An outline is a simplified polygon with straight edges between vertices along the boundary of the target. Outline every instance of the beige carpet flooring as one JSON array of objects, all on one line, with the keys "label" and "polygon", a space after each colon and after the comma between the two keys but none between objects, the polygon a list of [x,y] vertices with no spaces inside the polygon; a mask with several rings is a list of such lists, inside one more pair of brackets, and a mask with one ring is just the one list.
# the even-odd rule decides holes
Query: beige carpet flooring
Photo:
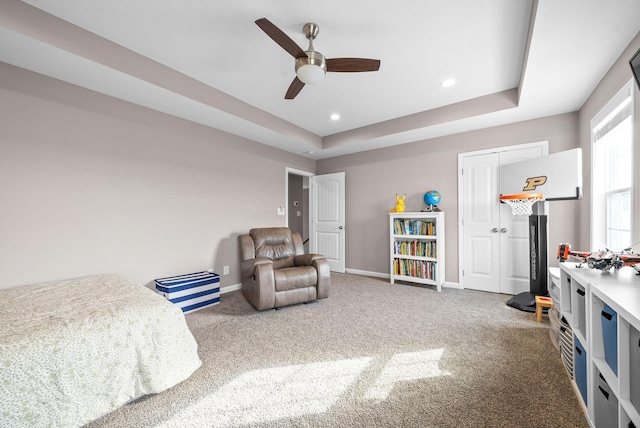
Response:
[{"label": "beige carpet flooring", "polygon": [[257,313],[245,300],[240,291],[223,295],[220,305],[185,315],[198,344],[203,366],[186,381],[163,393],[139,399],[92,423],[90,427],[532,427],[588,427],[587,422],[548,333],[549,322],[545,314],[543,323],[536,323],[534,314],[516,310],[504,304],[510,296],[466,290],[446,289],[438,294],[434,288],[399,284],[391,285],[386,280],[347,274],[333,274],[330,298],[321,301]]}]

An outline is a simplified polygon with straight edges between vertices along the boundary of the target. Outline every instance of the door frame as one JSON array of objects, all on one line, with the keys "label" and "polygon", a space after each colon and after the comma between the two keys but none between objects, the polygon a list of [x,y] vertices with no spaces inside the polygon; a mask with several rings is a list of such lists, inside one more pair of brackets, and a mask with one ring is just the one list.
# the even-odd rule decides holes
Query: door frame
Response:
[{"label": "door frame", "polygon": [[465,157],[482,155],[499,152],[537,147],[542,147],[543,156],[549,154],[549,140],[540,141],[497,147],[468,152],[458,153],[458,284],[461,289],[465,289],[463,272],[464,264],[464,250],[463,211],[464,191],[463,168],[463,161]]},{"label": "door frame", "polygon": [[[289,202],[289,175],[294,175],[306,177],[312,177],[316,175],[314,172],[302,170],[297,169],[289,167],[285,167],[285,208],[286,206],[285,215],[285,223],[288,228],[289,226],[289,215],[288,211],[290,207]],[[309,213],[309,206],[305,206],[304,209]],[[309,236],[309,244],[311,244],[311,238],[313,237]],[[311,227],[308,223],[306,227]]]}]

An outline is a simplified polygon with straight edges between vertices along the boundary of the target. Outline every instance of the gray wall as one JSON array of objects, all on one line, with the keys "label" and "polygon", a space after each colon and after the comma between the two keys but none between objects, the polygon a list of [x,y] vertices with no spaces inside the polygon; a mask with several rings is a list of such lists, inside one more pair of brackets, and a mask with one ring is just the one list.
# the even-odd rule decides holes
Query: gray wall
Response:
[{"label": "gray wall", "polygon": [[[549,203],[549,263],[556,266],[555,251],[557,243],[570,242],[577,248],[589,249],[591,169],[590,142],[590,120],[632,77],[628,62],[633,53],[640,49],[640,32],[624,51],[594,90],[578,113],[566,114],[428,140],[393,148],[377,150],[318,161],[317,170],[318,174],[345,171],[347,183],[347,268],[388,274],[389,265],[388,260],[387,212],[394,204],[394,195],[407,193],[407,211],[420,211],[423,207],[422,196],[426,190],[437,189],[444,195],[440,206],[447,214],[446,240],[447,282],[458,282],[457,153],[537,141],[548,140],[550,154],[580,146],[583,150],[583,174],[584,198],[579,201],[565,201]],[[636,130],[640,128],[640,108],[635,115]],[[636,215],[640,216],[640,201],[636,200]],[[636,141],[636,155],[640,156],[640,141]],[[371,195],[387,195],[385,199]]]},{"label": "gray wall", "polygon": [[557,242],[570,242],[583,249],[589,246],[590,137],[589,120],[631,77],[627,60],[640,46],[640,36],[636,37],[578,112],[458,134],[396,147],[322,160],[317,162],[104,96],[0,63],[0,116],[2,120],[0,146],[0,289],[43,281],[114,272],[140,283],[149,284],[154,278],[210,268],[222,273],[222,266],[230,265],[230,275],[221,278],[223,286],[239,283],[237,236],[252,227],[285,225],[285,217],[277,216],[277,208],[285,205],[285,167],[321,173],[346,171],[347,199],[347,268],[388,274],[387,211],[395,205],[395,193],[407,194],[407,211],[422,210],[424,191],[437,188],[444,195],[440,206],[447,214],[447,281],[458,282],[457,189],[457,153],[530,142],[548,140],[551,153],[575,147],[583,147],[585,199],[550,203],[549,226],[551,261],[555,263],[554,248]]},{"label": "gray wall", "polygon": [[[405,201],[406,211],[420,211],[425,207],[423,196],[427,190],[438,189],[443,197],[438,207],[446,213],[446,282],[458,283],[458,246],[457,159],[459,153],[539,141],[549,141],[549,152],[552,153],[578,147],[578,113],[567,114],[463,133],[390,148],[381,149],[317,161],[317,174],[342,171],[346,172],[346,190],[347,198],[346,224],[347,269],[389,274],[388,212],[395,204],[395,194],[408,194]],[[578,201],[564,201],[559,203],[550,203],[549,222],[550,247],[559,242],[576,242],[578,230]]]},{"label": "gray wall", "polygon": [[212,268],[221,275],[223,265],[230,265],[230,275],[222,277],[222,286],[240,283],[237,236],[252,227],[285,225],[285,216],[277,216],[277,208],[285,205],[285,167],[315,171],[315,161],[98,94],[4,64],[0,63],[0,114],[1,120],[0,144],[0,289],[38,282],[105,273],[117,273],[136,282],[148,284],[155,278]]}]

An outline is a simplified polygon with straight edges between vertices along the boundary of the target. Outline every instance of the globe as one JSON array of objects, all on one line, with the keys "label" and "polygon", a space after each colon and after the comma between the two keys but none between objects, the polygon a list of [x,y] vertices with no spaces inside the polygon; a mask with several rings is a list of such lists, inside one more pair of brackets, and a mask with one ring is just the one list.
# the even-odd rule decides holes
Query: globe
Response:
[{"label": "globe", "polygon": [[437,205],[441,200],[441,194],[436,190],[432,190],[424,194],[424,202],[428,205]]}]

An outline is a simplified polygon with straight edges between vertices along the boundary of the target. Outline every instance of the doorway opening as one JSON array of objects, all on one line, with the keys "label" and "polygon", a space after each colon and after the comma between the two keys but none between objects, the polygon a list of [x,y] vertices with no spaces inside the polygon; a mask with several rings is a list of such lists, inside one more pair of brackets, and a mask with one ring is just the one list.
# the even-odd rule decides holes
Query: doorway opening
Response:
[{"label": "doorway opening", "polygon": [[346,248],[345,229],[345,172],[339,172],[320,175],[287,167],[285,172],[286,224],[294,232],[300,233],[304,243],[304,249],[306,253],[322,254],[328,259],[331,271],[345,273]]},{"label": "doorway opening", "polygon": [[309,228],[309,180],[315,173],[295,169],[286,167],[286,220],[287,226],[292,232],[296,232],[300,234],[303,241],[305,253],[309,253],[309,239],[310,235]]}]

